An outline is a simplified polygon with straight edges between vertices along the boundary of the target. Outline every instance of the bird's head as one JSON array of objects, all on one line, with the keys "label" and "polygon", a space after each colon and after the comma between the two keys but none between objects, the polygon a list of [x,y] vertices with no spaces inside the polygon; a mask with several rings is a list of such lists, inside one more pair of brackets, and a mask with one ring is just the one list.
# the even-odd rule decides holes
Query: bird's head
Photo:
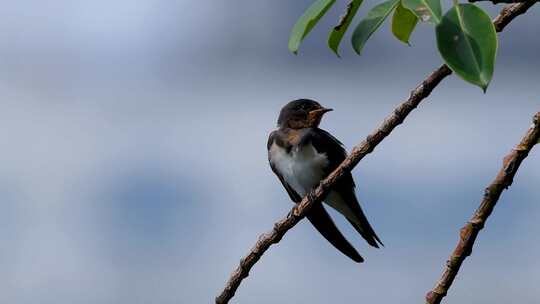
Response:
[{"label": "bird's head", "polygon": [[282,128],[302,129],[303,128],[314,128],[319,126],[323,114],[333,110],[331,109],[322,107],[318,102],[308,99],[299,99],[290,102],[282,108],[278,120],[278,126]]}]

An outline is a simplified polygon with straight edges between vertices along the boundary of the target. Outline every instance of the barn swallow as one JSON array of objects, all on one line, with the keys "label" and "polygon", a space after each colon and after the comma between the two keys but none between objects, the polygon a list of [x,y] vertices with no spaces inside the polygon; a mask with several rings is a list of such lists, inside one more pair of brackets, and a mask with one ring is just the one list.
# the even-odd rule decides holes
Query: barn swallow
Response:
[{"label": "barn swallow", "polygon": [[[329,133],[319,128],[320,123],[323,115],[333,109],[322,107],[318,102],[307,99],[299,99],[290,102],[281,109],[277,124],[277,129],[270,134],[267,145],[269,161],[272,170],[277,176],[294,203],[298,203],[323,179],[329,174],[347,157],[347,153],[342,143]],[[335,209],[344,216],[367,242],[371,246],[378,248],[382,243],[370,225],[359,204],[355,194],[355,184],[349,171],[333,186],[328,194],[324,199],[324,203]],[[322,204],[314,204],[306,216],[315,228],[335,247],[354,261],[359,263],[365,261],[338,229]]]}]

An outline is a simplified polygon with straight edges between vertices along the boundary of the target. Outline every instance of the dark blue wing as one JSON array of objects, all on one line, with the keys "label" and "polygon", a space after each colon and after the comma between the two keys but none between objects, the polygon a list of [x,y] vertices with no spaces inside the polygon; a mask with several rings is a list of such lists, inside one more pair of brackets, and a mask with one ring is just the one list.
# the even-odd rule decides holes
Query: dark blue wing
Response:
[{"label": "dark blue wing", "polygon": [[[348,219],[353,226],[370,245],[379,248],[378,243],[383,245],[379,238],[374,231],[361,208],[356,197],[354,189],[355,185],[354,181],[350,172],[344,174],[334,186],[333,190],[339,193],[351,211],[354,213],[355,219]],[[329,163],[325,170],[325,174],[330,174],[347,157],[347,153],[341,142],[329,133],[321,129],[316,128],[311,130],[306,140],[310,140],[315,148],[320,153],[326,153]]]},{"label": "dark blue wing", "polygon": [[[353,260],[357,262],[363,262],[363,259],[355,249],[347,240],[338,229],[333,221],[321,203],[316,203],[310,210],[306,216],[312,224],[333,246]],[[269,161],[271,169],[277,176],[289,195],[293,202],[298,203],[303,199],[283,178],[271,161]],[[268,151],[274,142],[276,136],[280,136],[273,131],[270,135],[267,145]]]}]

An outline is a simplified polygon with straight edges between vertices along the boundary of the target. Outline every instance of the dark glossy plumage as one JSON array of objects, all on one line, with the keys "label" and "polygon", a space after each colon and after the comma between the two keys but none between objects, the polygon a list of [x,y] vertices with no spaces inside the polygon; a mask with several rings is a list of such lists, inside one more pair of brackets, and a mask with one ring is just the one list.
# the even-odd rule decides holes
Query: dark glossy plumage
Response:
[{"label": "dark glossy plumage", "polygon": [[[298,100],[290,103],[282,109],[278,122],[279,128],[271,133],[267,145],[269,156],[270,165],[273,171],[277,175],[293,202],[298,203],[307,192],[331,172],[346,158],[347,154],[341,143],[332,135],[317,127],[323,114],[328,111],[315,102],[308,100]],[[370,245],[376,247],[382,243],[371,227],[358,202],[354,190],[355,186],[352,176],[349,172],[340,179],[327,196],[325,202],[343,214],[353,226]],[[362,263],[363,259],[337,228],[323,206],[319,204],[311,209],[307,217],[319,232],[335,247],[355,261]],[[313,116],[314,111],[318,116]]]}]

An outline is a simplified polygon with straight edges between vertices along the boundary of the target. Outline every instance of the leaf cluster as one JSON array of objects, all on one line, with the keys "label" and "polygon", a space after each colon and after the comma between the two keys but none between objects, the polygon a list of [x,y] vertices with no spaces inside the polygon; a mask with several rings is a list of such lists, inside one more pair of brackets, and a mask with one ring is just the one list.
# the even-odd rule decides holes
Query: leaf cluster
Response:
[{"label": "leaf cluster", "polygon": [[[359,56],[368,40],[392,13],[391,29],[394,36],[403,43],[410,45],[410,37],[419,22],[434,26],[438,50],[442,58],[449,68],[466,81],[486,90],[492,78],[493,74],[498,44],[495,28],[488,14],[481,8],[473,4],[465,4],[459,3],[455,0],[453,6],[444,13],[440,0],[387,0],[372,7],[354,29],[351,38],[352,47]],[[303,40],[318,22],[330,9],[335,4],[335,0],[316,0],[297,21],[291,32],[288,45],[290,51],[296,54]],[[364,0],[351,0],[336,26],[331,29],[328,38],[328,47],[339,57],[339,47],[342,40]]]}]

